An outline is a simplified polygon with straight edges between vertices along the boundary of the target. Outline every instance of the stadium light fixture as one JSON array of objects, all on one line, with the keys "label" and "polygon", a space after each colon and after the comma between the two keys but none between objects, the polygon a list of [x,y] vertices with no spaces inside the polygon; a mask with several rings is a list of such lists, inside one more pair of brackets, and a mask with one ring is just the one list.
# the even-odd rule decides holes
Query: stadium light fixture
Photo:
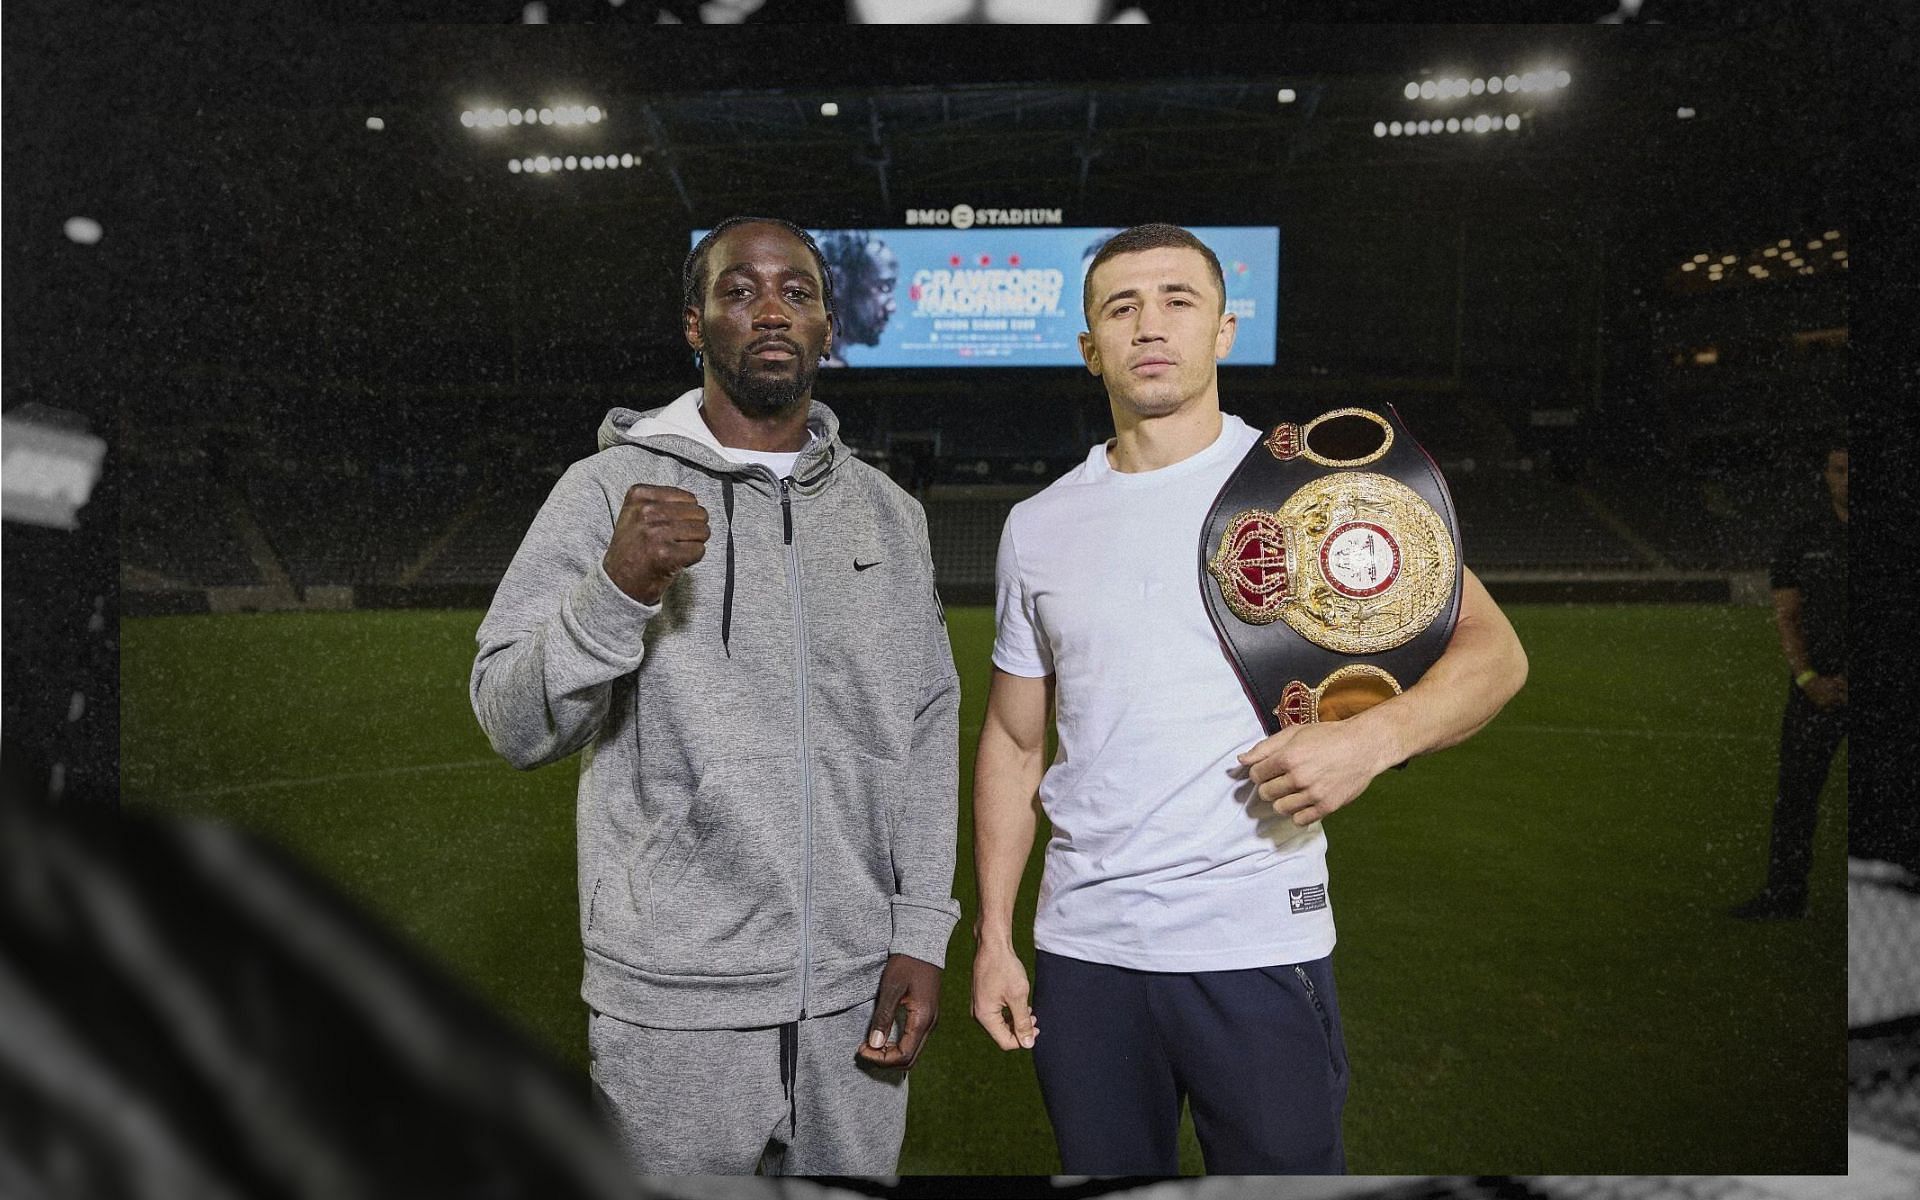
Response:
[{"label": "stadium light fixture", "polygon": [[1684,120],[1693,119],[1696,115],[1696,110],[1690,107],[1681,106],[1677,109],[1676,114],[1677,119]]},{"label": "stadium light fixture", "polygon": [[837,117],[840,111],[839,105],[833,101],[826,101],[821,104],[819,110],[821,115],[828,118]]},{"label": "stadium light fixture", "polygon": [[484,107],[462,111],[460,118],[463,127],[479,130],[499,129],[539,124],[572,127],[599,123],[607,118],[607,112],[598,106],[565,105],[560,107],[534,108],[517,108]]},{"label": "stadium light fixture", "polygon": [[1280,104],[1291,104],[1295,102],[1297,98],[1297,94],[1295,90],[1291,88],[1281,88],[1277,93],[1277,99]]},{"label": "stadium light fixture", "polygon": [[1470,78],[1462,77],[1447,77],[1436,80],[1410,81],[1403,86],[1403,95],[1410,100],[1450,100],[1486,94],[1496,95],[1517,92],[1543,92],[1563,90],[1571,86],[1572,73],[1560,68],[1537,68],[1523,73]]},{"label": "stadium light fixture", "polygon": [[385,123],[383,118],[376,116],[371,116],[366,119],[366,128],[371,131],[379,132],[384,130]]},{"label": "stadium light fixture", "polygon": [[1518,131],[1524,122],[1518,114],[1478,114],[1480,115],[1425,119],[1418,121],[1376,121],[1373,126],[1374,137],[1419,136],[1437,134],[1480,134],[1503,131]]},{"label": "stadium light fixture", "polygon": [[1680,270],[1683,272],[1692,272],[1697,270],[1698,264],[1692,261],[1681,263]]},{"label": "stadium light fixture", "polygon": [[563,171],[597,171],[630,168],[640,165],[643,158],[631,153],[624,153],[619,155],[607,154],[588,156],[561,156],[538,155],[509,160],[507,169],[514,174],[547,174]]}]

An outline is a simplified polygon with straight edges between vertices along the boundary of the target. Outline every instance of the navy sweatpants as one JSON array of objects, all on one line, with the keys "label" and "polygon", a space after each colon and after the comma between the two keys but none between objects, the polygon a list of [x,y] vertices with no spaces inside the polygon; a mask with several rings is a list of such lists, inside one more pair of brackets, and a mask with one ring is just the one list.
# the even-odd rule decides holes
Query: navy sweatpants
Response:
[{"label": "navy sweatpants", "polygon": [[1190,973],[1149,972],[1098,964],[1038,951],[1033,1005],[1040,1033],[1031,1053],[1065,1173],[1092,1175],[1177,1175],[1181,1103],[1189,1104],[1209,1174],[1344,1173],[1341,1117],[1348,1086],[1348,1068],[1330,959],[1253,969]]}]

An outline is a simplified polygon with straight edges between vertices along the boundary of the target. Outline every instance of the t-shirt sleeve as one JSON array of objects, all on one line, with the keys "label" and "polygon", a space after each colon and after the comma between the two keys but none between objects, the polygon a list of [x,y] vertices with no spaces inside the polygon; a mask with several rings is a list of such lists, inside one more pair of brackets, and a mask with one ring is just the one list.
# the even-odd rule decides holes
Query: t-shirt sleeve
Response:
[{"label": "t-shirt sleeve", "polygon": [[996,564],[996,635],[992,656],[993,664],[1010,674],[1033,678],[1053,674],[1052,656],[1040,631],[1036,612],[1019,565],[1019,556],[1015,545],[1014,520],[1011,513],[1002,529]]},{"label": "t-shirt sleeve", "polygon": [[1776,547],[1769,569],[1770,586],[1773,590],[1802,588],[1803,584],[1800,578],[1800,559],[1803,548],[1801,530],[1796,525],[1784,535]]}]

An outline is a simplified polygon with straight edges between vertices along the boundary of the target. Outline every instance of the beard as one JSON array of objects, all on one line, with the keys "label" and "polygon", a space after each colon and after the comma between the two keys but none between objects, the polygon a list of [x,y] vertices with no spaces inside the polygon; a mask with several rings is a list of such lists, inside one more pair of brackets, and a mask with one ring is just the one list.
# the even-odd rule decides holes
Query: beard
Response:
[{"label": "beard", "polygon": [[792,376],[775,375],[752,371],[751,356],[743,352],[736,361],[728,362],[715,357],[710,363],[728,395],[743,415],[754,418],[766,418],[781,414],[809,395],[818,372],[818,360],[801,357],[798,368]]}]

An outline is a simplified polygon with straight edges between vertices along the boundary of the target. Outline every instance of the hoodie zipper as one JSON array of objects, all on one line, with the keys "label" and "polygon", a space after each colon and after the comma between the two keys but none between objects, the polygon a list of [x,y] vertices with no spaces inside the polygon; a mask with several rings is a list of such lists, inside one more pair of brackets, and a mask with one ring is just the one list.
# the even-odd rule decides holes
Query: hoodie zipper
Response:
[{"label": "hoodie zipper", "polygon": [[812,802],[807,673],[807,638],[798,551],[794,536],[791,501],[791,477],[779,479],[783,519],[784,540],[787,547],[787,569],[793,608],[798,739],[802,808],[803,897],[801,919],[801,958],[800,1019],[806,1019],[810,981],[810,949],[812,862],[811,812]]}]

